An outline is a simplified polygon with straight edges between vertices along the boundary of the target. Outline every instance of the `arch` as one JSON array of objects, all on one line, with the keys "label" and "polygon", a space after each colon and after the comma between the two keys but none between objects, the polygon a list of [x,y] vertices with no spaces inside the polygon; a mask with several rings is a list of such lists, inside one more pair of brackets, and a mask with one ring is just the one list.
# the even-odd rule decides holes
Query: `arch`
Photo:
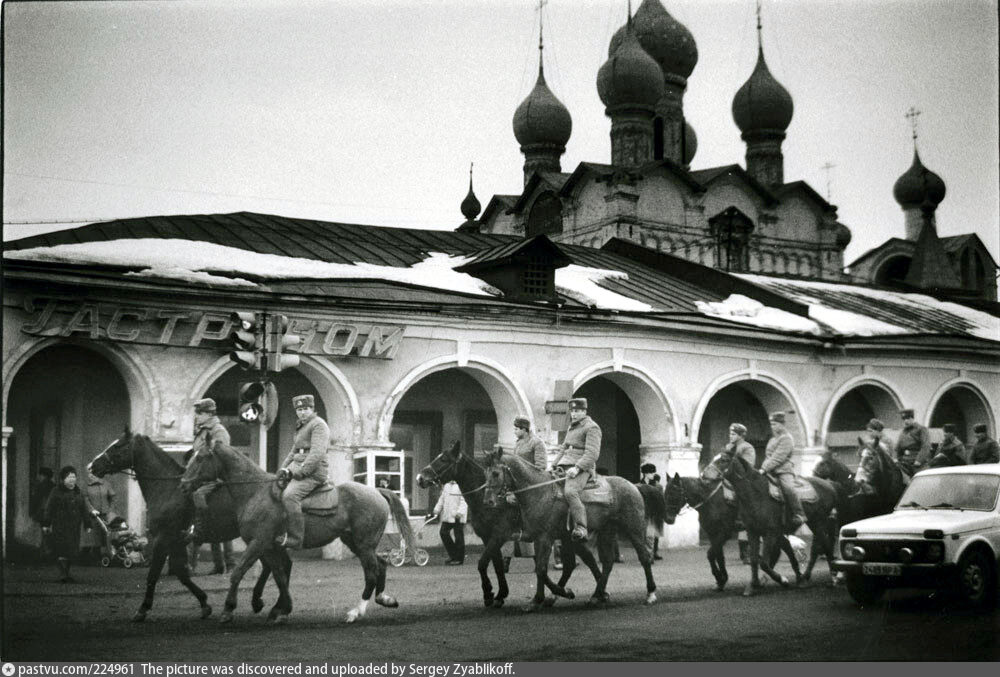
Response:
[{"label": "arch", "polygon": [[[448,355],[429,360],[411,370],[399,381],[383,404],[377,424],[377,441],[389,444],[389,434],[394,412],[400,401],[410,387],[424,377],[437,372],[455,368],[460,369],[478,382],[488,394],[497,414],[497,419],[511,421],[518,415],[528,418],[534,430],[534,418],[527,396],[508,370],[498,363],[488,358],[476,356],[461,357],[457,355]],[[514,442],[511,426],[500,426],[500,444],[506,447],[513,446]]]},{"label": "arch", "polygon": [[532,237],[539,234],[559,234],[563,232],[562,213],[562,203],[553,191],[545,191],[536,198],[529,210],[526,222],[526,237]]},{"label": "arch", "polygon": [[[807,414],[793,388],[784,380],[768,372],[747,369],[726,374],[716,378],[708,387],[697,405],[692,421],[690,438],[698,439],[703,417],[708,406],[714,395],[727,386],[744,381],[764,384],[776,390],[794,410],[795,414],[792,420],[797,421],[799,425],[789,425],[788,429],[792,434],[797,447],[809,446],[809,431],[811,427]],[[778,403],[772,398],[767,398],[771,401],[761,403],[770,409],[786,406]]]},{"label": "arch", "polygon": [[904,281],[908,273],[912,261],[911,256],[900,254],[888,258],[876,268],[873,277],[874,283],[887,286]]},{"label": "arch", "polygon": [[[881,389],[891,398],[895,406],[895,415],[898,416],[898,411],[903,408],[902,402],[898,394],[899,389],[884,378],[867,375],[859,375],[845,381],[832,395],[825,409],[820,429],[821,436],[824,441],[829,433],[829,428],[836,406],[845,395],[856,388],[864,386],[871,386]],[[890,421],[882,421],[891,428]]]},{"label": "arch", "polygon": [[[298,369],[317,389],[324,405],[331,431],[331,438],[344,445],[357,445],[362,437],[362,424],[360,403],[355,391],[344,373],[327,358],[301,355]],[[189,391],[185,411],[196,400],[202,398],[213,382],[235,366],[228,356],[222,356],[200,374]]]},{"label": "arch", "polygon": [[680,424],[673,404],[661,382],[646,369],[635,363],[610,360],[592,365],[579,372],[573,379],[573,388],[574,392],[587,382],[602,375],[623,390],[631,401],[639,418],[641,436],[643,445],[674,442],[680,439]]},{"label": "arch", "polygon": [[95,352],[109,360],[118,370],[124,381],[128,392],[130,412],[129,418],[131,430],[148,435],[155,435],[157,426],[156,416],[161,410],[161,397],[153,372],[143,360],[112,342],[89,341],[68,337],[36,337],[22,343],[3,364],[3,421],[6,426],[11,385],[22,367],[34,356],[47,348],[63,345],[68,345]]},{"label": "arch", "polygon": [[971,440],[971,427],[976,423],[986,423],[989,430],[996,431],[996,422],[993,409],[983,391],[979,386],[966,377],[958,377],[947,381],[940,386],[931,397],[924,416],[924,424],[930,428],[934,419],[935,411],[941,403],[943,398],[957,390],[957,395],[966,401],[974,407],[977,403],[981,409],[977,414],[989,420],[981,421],[966,421],[968,430],[963,432],[963,437],[967,442]]}]

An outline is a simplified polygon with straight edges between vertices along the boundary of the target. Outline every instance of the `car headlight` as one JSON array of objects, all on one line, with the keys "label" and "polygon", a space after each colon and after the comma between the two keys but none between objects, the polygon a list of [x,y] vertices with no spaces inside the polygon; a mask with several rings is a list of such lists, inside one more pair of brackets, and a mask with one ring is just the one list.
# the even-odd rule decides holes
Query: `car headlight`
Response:
[{"label": "car headlight", "polygon": [[936,543],[931,543],[928,548],[927,553],[927,557],[930,562],[939,562],[943,560],[944,552],[943,543],[938,542]]}]

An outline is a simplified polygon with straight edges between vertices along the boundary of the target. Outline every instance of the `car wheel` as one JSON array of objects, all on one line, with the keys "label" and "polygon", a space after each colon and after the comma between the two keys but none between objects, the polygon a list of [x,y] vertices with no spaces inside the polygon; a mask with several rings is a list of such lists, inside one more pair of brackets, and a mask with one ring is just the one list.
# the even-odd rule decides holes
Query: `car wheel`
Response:
[{"label": "car wheel", "polygon": [[983,606],[995,601],[995,595],[996,573],[989,558],[981,550],[974,550],[963,555],[958,566],[956,585],[956,592],[961,601],[972,606]]},{"label": "car wheel", "polygon": [[848,592],[853,600],[860,606],[868,606],[874,604],[882,597],[884,590],[884,585],[875,579],[867,578],[860,574],[852,573],[848,573],[846,579],[846,585]]}]

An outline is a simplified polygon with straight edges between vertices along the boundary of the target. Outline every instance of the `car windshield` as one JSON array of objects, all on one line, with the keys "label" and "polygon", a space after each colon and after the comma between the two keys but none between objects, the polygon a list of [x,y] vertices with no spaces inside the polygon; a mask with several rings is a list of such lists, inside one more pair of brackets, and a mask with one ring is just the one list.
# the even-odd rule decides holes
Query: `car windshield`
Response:
[{"label": "car windshield", "polygon": [[936,474],[934,475],[916,475],[900,499],[896,509],[926,509],[930,508],[991,511],[997,503],[998,489],[1000,485],[1000,476],[981,474]]}]

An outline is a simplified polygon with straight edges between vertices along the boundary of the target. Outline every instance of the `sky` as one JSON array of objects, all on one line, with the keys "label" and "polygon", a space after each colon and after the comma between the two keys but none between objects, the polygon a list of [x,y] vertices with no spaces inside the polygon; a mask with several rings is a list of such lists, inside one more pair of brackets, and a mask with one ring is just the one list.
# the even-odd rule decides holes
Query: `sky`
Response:
[{"label": "sky", "polygon": [[[4,2],[4,240],[95,221],[135,216],[250,211],[352,223],[451,230],[464,220],[458,208],[468,189],[469,163],[474,163],[475,192],[484,207],[492,194],[520,193],[523,160],[511,128],[512,114],[534,85],[538,59],[538,0],[408,0],[201,2]],[[906,110],[917,107],[917,144],[924,164],[944,179],[948,192],[936,215],[941,235],[976,232],[1000,260],[997,3],[985,0],[762,0],[763,44],[770,70],[793,96],[795,112],[783,146],[786,181],[805,180],[833,201],[853,235],[846,262],[905,230],[902,211],[892,196],[892,184],[911,164],[914,144]],[[699,136],[693,169],[743,162],[745,149],[731,115],[732,97],[754,68],[757,47],[754,0],[663,0],[665,7],[694,34],[700,56],[684,97],[685,115]],[[594,84],[613,32],[626,21],[626,0],[549,0],[543,8],[546,80],[573,117],[573,131],[561,167],[570,172],[580,161],[610,161],[609,125]]]}]

